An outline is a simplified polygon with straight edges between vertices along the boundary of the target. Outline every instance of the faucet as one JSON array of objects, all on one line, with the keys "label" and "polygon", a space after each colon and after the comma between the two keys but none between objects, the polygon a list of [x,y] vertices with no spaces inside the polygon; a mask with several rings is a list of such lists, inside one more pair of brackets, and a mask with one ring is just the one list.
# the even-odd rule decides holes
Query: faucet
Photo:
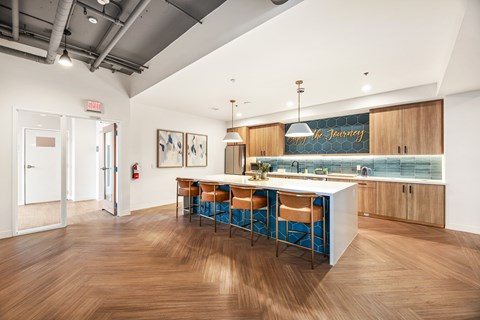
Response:
[{"label": "faucet", "polygon": [[299,170],[299,162],[297,161],[293,161],[291,164],[292,167],[296,165],[294,164],[296,164],[297,173],[301,172]]}]

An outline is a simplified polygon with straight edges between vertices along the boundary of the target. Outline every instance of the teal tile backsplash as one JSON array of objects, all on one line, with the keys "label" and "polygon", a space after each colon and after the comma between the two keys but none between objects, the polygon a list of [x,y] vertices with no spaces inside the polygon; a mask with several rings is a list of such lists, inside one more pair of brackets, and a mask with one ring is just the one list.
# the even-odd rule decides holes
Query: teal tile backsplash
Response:
[{"label": "teal tile backsplash", "polygon": [[259,157],[256,159],[265,162],[269,162],[272,166],[272,170],[284,169],[288,172],[295,172],[296,168],[291,166],[292,161],[298,161],[300,172],[304,172],[306,168],[309,173],[314,173],[315,168],[328,168],[329,173],[334,173],[357,174],[357,165],[364,166],[372,169],[372,175],[380,177],[389,177],[406,178],[423,179],[442,180],[442,156],[393,156],[339,157],[319,157],[311,158],[288,156],[290,157]]}]

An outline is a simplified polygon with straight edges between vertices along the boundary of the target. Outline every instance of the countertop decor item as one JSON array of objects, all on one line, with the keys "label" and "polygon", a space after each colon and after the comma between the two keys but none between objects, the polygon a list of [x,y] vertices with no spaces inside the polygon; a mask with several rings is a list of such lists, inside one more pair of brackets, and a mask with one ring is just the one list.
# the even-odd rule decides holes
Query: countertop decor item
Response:
[{"label": "countertop decor item", "polygon": [[260,180],[262,180],[266,179],[267,172],[271,171],[270,170],[271,164],[266,162],[259,162],[261,161],[257,162],[258,166],[258,172],[260,175]]},{"label": "countertop decor item", "polygon": [[[222,141],[224,142],[231,143],[236,143],[243,142],[243,140],[238,132],[227,132],[225,136]],[[234,113],[234,105],[236,101],[232,99],[231,101],[230,99],[231,107],[231,121],[232,125],[231,127],[233,130],[234,124],[234,119],[233,121]]]},{"label": "countertop decor item", "polygon": [[285,135],[287,137],[308,137],[313,136],[313,133],[307,123],[301,122],[300,121],[300,94],[304,92],[306,90],[300,86],[303,84],[303,80],[298,80],[295,82],[297,86],[298,102],[298,122],[292,124]]}]

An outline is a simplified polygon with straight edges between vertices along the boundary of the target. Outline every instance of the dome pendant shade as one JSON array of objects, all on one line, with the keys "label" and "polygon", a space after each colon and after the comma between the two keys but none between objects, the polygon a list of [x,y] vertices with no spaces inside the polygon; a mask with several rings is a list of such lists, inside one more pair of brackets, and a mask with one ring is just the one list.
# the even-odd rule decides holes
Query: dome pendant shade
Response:
[{"label": "dome pendant shade", "polygon": [[297,122],[297,123],[292,123],[285,135],[287,137],[304,137],[313,136],[313,133],[309,126],[305,123]]},{"label": "dome pendant shade", "polygon": [[306,90],[300,86],[304,83],[303,82],[302,80],[298,80],[294,83],[297,85],[298,103],[298,122],[294,123],[292,123],[287,132],[285,135],[287,137],[306,137],[313,136],[313,133],[307,123],[304,123],[300,122],[300,95]]},{"label": "dome pendant shade", "polygon": [[[243,140],[239,133],[237,132],[227,132],[225,136],[222,141],[228,143],[238,143],[243,142]],[[234,106],[235,100],[230,100],[231,106],[231,116],[232,130],[234,126],[233,120],[233,116]]]},{"label": "dome pendant shade", "polygon": [[64,50],[63,53],[59,59],[59,64],[63,65],[61,66],[69,67],[73,65],[72,61],[68,54],[67,50]]},{"label": "dome pendant shade", "polygon": [[227,132],[224,138],[223,137],[223,142],[230,143],[235,143],[242,142],[243,140],[238,132]]}]

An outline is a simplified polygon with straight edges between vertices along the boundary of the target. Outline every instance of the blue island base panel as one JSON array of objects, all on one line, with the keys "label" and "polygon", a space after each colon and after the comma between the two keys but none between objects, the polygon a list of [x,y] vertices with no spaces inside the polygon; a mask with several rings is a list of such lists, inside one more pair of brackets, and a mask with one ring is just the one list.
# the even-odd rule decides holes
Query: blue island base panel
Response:
[{"label": "blue island base panel", "polygon": [[[276,237],[276,192],[270,189],[268,192],[270,211],[269,228],[270,237],[274,240]],[[244,219],[243,210],[236,209],[232,211],[232,223],[250,229],[250,212],[246,210]],[[324,253],[323,240],[318,238],[323,236],[323,222],[316,222],[314,226],[315,239],[314,243],[315,251],[320,253]],[[217,203],[217,222],[229,224],[229,202]],[[329,198],[324,196],[323,201],[325,215],[327,254],[329,254]],[[292,222],[288,222],[290,231],[310,232],[310,227],[302,223]],[[259,222],[255,222],[253,229],[254,233],[267,236],[266,224]],[[279,240],[286,240],[286,221],[279,221]],[[254,219],[266,222],[266,210],[254,210]],[[301,241],[296,244],[309,248],[311,247],[311,239],[309,233]],[[304,235],[294,232],[289,232],[289,242],[294,243]],[[213,203],[206,203],[204,215],[213,216],[214,212],[213,207]],[[254,194],[261,196],[265,196],[268,191],[260,190]],[[317,198],[314,205],[322,205],[322,198]],[[197,204],[199,201],[199,197],[195,197],[191,203]],[[198,207],[194,207],[192,213],[198,214]],[[220,189],[229,191],[229,187],[221,187]],[[188,206],[188,197],[183,203]],[[225,214],[218,213],[224,210]],[[185,214],[189,214],[186,210]]]}]

